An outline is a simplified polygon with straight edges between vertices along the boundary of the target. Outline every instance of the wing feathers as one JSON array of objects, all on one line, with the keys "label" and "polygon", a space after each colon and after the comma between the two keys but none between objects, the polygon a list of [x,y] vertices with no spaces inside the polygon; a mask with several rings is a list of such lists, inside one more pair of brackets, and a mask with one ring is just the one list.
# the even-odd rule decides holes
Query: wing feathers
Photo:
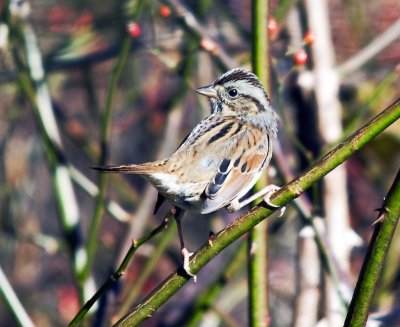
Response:
[{"label": "wing feathers", "polygon": [[227,205],[234,199],[243,197],[252,187],[258,178],[262,170],[268,163],[270,159],[272,151],[269,138],[262,135],[261,131],[252,129],[252,133],[248,131],[239,136],[236,145],[236,150],[226,152],[232,157],[222,159],[217,172],[214,176],[212,180],[208,185],[205,191],[207,198],[204,213],[210,212]]}]

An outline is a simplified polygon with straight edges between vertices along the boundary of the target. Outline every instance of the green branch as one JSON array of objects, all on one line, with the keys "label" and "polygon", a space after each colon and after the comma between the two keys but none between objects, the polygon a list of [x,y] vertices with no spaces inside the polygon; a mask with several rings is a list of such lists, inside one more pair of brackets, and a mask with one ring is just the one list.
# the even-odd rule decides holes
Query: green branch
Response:
[{"label": "green branch", "polygon": [[[268,321],[269,315],[268,301],[267,248],[267,243],[268,228],[267,219],[263,222],[251,230],[248,242],[248,274],[249,302],[249,316],[250,326],[264,326],[269,325]],[[252,0],[252,64],[253,72],[258,76],[268,93],[270,90],[269,66],[268,35],[267,31],[268,23],[268,12],[269,0]],[[255,192],[266,186],[266,179],[262,177],[254,187]]]},{"label": "green branch", "polygon": [[354,326],[364,326],[367,320],[369,308],[373,298],[383,265],[397,225],[400,217],[400,169],[396,177],[380,211],[380,214],[376,222],[375,228],[359,277],[354,293],[344,325],[345,327]]},{"label": "green branch", "polygon": [[147,235],[143,237],[137,241],[132,241],[131,247],[129,249],[122,262],[118,268],[90,299],[85,304],[79,311],[70,323],[69,326],[77,326],[78,324],[84,317],[99,298],[121,278],[124,274],[130,261],[138,249],[138,248],[158,234],[168,228],[168,221],[171,216],[170,212],[160,225],[153,230]]},{"label": "green branch", "polygon": [[[107,146],[111,130],[112,112],[113,104],[119,80],[129,55],[129,51],[132,41],[129,35],[127,33],[123,40],[121,50],[115,66],[112,72],[109,84],[104,112],[102,120],[101,137],[101,151],[99,165],[104,165],[107,158]],[[94,211],[90,228],[86,248],[87,246],[88,259],[83,271],[81,280],[84,282],[89,274],[95,254],[98,234],[98,230],[100,225],[104,209],[104,202],[106,183],[106,175],[100,174],[98,177],[98,192],[96,198]]]},{"label": "green branch", "polygon": [[[299,196],[306,190],[328,173],[341,164],[353,154],[378,135],[389,126],[400,118],[400,97],[393,104],[347,139],[336,147],[312,166],[298,177],[283,187],[272,196],[271,200],[275,205],[284,206],[290,201]],[[252,209],[247,213],[237,219],[217,234],[212,238],[192,256],[190,263],[190,270],[195,274],[213,258],[230,244],[250,230],[256,225],[268,217],[274,211],[266,207],[258,206]],[[117,323],[116,326],[135,326],[152,316],[158,309],[162,305],[184,285],[189,279],[180,268],[167,278],[137,306],[133,308],[130,312]]]}]

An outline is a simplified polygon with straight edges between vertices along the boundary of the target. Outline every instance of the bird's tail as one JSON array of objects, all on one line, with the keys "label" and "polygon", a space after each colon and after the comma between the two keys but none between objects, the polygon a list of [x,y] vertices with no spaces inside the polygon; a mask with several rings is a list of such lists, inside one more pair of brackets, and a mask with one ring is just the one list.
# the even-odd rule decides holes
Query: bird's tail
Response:
[{"label": "bird's tail", "polygon": [[119,173],[130,174],[147,175],[152,173],[153,171],[151,165],[144,164],[140,165],[130,164],[125,164],[127,165],[111,166],[98,166],[90,167],[93,169],[101,172],[108,173]]}]

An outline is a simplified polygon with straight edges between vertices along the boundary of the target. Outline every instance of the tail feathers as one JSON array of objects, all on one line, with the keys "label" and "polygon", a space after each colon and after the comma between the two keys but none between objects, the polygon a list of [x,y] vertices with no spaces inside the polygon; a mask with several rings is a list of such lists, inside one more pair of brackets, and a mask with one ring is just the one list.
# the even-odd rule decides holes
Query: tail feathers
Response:
[{"label": "tail feathers", "polygon": [[128,164],[129,165],[109,166],[98,166],[90,167],[93,169],[101,172],[108,173],[116,173],[135,174],[140,174],[144,175],[148,174],[152,172],[151,166],[146,165],[142,165]]}]

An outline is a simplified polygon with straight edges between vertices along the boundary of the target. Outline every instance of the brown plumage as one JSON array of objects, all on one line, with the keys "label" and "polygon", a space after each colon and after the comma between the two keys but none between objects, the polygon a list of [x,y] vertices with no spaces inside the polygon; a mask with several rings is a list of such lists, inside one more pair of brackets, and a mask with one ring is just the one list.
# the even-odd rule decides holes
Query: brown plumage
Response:
[{"label": "brown plumage", "polygon": [[266,93],[261,84],[255,75],[243,69],[234,69],[224,74],[210,85],[196,90],[200,94],[209,97],[211,105],[211,114],[200,122],[187,137],[175,153],[166,159],[140,164],[130,164],[117,166],[97,167],[93,168],[105,172],[111,172],[141,175],[152,183],[157,189],[160,194],[181,209],[207,213],[226,207],[233,209],[237,209],[241,207],[240,199],[253,187],[263,170],[269,163],[272,153],[272,139],[276,137],[276,120]]}]

